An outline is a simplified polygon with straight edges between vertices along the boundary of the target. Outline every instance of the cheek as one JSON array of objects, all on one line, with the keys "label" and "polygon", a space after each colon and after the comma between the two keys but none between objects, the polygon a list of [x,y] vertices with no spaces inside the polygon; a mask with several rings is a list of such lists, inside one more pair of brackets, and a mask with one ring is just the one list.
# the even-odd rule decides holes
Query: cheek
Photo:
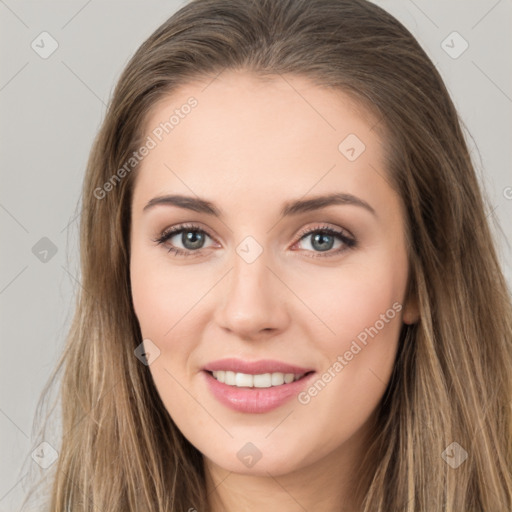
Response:
[{"label": "cheek", "polygon": [[[349,350],[353,341],[357,341],[361,346],[365,346],[369,339],[392,340],[396,336],[401,324],[401,295],[395,288],[395,284],[388,274],[368,279],[362,277],[356,281],[352,279],[344,282],[344,293],[340,296],[337,306],[337,311],[332,311],[332,321],[337,335],[343,342],[338,349]],[[381,348],[385,350],[387,343],[383,341]]]},{"label": "cheek", "polygon": [[309,424],[307,429],[309,436],[322,440],[315,449],[316,456],[326,455],[336,446],[350,439],[358,432],[364,430],[364,426],[378,406],[388,385],[393,369],[401,326],[400,311],[400,303],[391,304],[388,300],[379,301],[375,300],[365,303],[364,307],[347,310],[339,315],[335,328],[338,333],[318,348],[323,351],[325,364],[316,377],[305,390],[298,395],[297,400],[302,411],[297,413],[299,417],[315,419]]},{"label": "cheek", "polygon": [[[355,266],[349,271],[345,268],[337,274],[331,274],[320,282],[316,281],[314,294],[310,293],[308,303],[323,321],[316,329],[316,348],[323,353],[323,367],[314,383],[299,399],[299,403],[309,408],[310,414],[318,419],[318,424],[332,425],[332,417],[343,417],[345,426],[361,425],[378,404],[387,386],[394,364],[402,322],[403,297],[407,275],[406,259],[397,254],[395,259],[381,254],[372,262]],[[338,435],[337,426],[333,425],[333,429],[326,434]]]},{"label": "cheek", "polygon": [[203,286],[188,273],[179,267],[172,269],[162,257],[164,250],[158,255],[154,255],[161,250],[147,250],[135,247],[131,255],[130,270],[132,297],[135,311],[144,337],[159,339],[163,341],[170,338],[173,331],[173,327],[180,319],[185,317],[195,304],[204,293]]},{"label": "cheek", "polygon": [[[171,267],[165,259],[165,249],[159,254],[154,250],[149,250],[135,246],[131,255],[130,270],[133,303],[143,339],[148,339],[157,346],[160,352],[159,356],[149,367],[156,385],[164,402],[167,406],[171,395],[175,403],[181,390],[179,383],[192,378],[195,370],[190,363],[190,358],[202,338],[198,333],[199,323],[197,315],[201,313],[201,301],[213,284],[206,279],[198,279],[197,273],[180,266]],[[184,398],[179,405],[185,414],[190,402]]]},{"label": "cheek", "polygon": [[[159,355],[149,366],[153,380],[164,405],[174,419],[177,411],[180,425],[187,431],[188,418],[197,417],[194,402],[180,384],[186,382],[192,375],[187,375],[188,369],[187,363],[190,352],[194,349],[189,340],[194,339],[189,328],[194,313],[193,306],[203,292],[194,288],[188,277],[189,287],[186,289],[187,279],[182,278],[184,273],[177,269],[172,272],[160,261],[155,260],[150,253],[146,253],[139,248],[135,248],[131,255],[130,270],[133,303],[143,339],[152,341],[159,349]],[[198,418],[194,421],[201,423],[204,419]]]},{"label": "cheek", "polygon": [[312,287],[310,281],[302,281],[302,289],[296,287],[298,294],[307,297],[307,303],[311,310],[322,323],[315,322],[317,334],[313,339],[322,340],[322,351],[332,355],[350,348],[351,341],[357,339],[363,343],[373,333],[379,337],[392,339],[398,335],[401,324],[402,303],[406,281],[406,264],[398,268],[392,262],[386,263],[383,257],[379,262],[354,265],[350,268],[342,267],[339,271],[316,275]]}]

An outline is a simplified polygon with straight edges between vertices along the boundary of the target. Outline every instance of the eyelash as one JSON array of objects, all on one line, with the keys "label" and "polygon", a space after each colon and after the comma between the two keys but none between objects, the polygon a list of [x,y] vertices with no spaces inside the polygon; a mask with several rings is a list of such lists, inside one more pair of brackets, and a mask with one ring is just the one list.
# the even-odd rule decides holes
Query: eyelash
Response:
[{"label": "eyelash", "polygon": [[[356,239],[345,235],[343,231],[339,231],[327,226],[321,226],[311,229],[307,229],[301,232],[297,241],[294,245],[310,234],[317,233],[327,234],[338,238],[345,246],[333,252],[328,252],[322,256],[320,251],[314,251],[319,255],[309,256],[314,258],[319,257],[328,257],[337,255],[347,250],[354,249],[357,245]],[[182,224],[169,229],[162,232],[160,236],[152,240],[159,245],[163,244],[175,235],[187,231],[191,231],[205,234],[212,238],[208,233],[197,225],[191,224]],[[190,256],[194,253],[200,253],[201,249],[193,251],[191,250],[184,250],[174,247],[169,247],[167,252],[173,253],[177,256]]]}]

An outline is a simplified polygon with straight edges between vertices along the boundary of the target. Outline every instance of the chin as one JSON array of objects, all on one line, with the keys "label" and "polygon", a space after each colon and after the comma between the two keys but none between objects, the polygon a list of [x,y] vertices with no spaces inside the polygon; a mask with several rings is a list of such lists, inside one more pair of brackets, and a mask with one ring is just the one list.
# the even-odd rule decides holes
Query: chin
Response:
[{"label": "chin", "polygon": [[211,463],[227,471],[243,475],[267,477],[271,475],[277,477],[292,473],[305,467],[311,463],[318,457],[318,453],[305,451],[304,446],[295,445],[287,447],[282,445],[277,448],[272,443],[254,442],[247,441],[241,442],[232,440],[227,444],[222,444],[222,451],[214,452],[202,452],[206,459]]}]

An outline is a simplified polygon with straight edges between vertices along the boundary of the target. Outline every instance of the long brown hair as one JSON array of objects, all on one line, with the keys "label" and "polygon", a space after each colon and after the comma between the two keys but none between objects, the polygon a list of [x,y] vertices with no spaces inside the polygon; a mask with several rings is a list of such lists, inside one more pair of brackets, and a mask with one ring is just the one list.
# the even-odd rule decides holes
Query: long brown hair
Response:
[{"label": "long brown hair", "polygon": [[[61,371],[62,439],[59,458],[53,466],[50,511],[167,511],[208,510],[202,455],[180,433],[162,404],[146,366],[133,355],[142,338],[131,300],[129,269],[130,205],[136,166],[99,198],[98,192],[129,159],[142,140],[148,112],[160,99],[196,78],[214,77],[226,69],[250,70],[258,75],[300,75],[323,87],[336,88],[352,95],[379,118],[375,129],[384,136],[389,181],[403,201],[411,276],[408,294],[416,298],[422,318],[415,325],[403,327],[394,371],[378,411],[378,423],[373,443],[361,467],[362,512],[512,511],[512,412],[512,306],[487,219],[489,209],[470,157],[458,115],[436,68],[408,30],[385,10],[365,0],[195,0],[182,7],[141,45],[121,75],[89,159],[83,189],[81,221],[81,281],[72,328],[54,377]],[[455,448],[468,456],[456,469],[446,462]]]}]

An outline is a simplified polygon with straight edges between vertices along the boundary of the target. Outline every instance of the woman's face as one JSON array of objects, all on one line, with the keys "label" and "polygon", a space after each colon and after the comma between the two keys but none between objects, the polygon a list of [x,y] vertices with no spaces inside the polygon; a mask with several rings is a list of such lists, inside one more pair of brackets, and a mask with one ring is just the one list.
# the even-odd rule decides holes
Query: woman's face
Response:
[{"label": "woman's face", "polygon": [[364,448],[364,433],[390,379],[402,323],[412,323],[418,316],[414,305],[404,303],[408,272],[403,215],[399,198],[389,185],[383,162],[384,143],[372,128],[377,121],[357,107],[345,94],[319,87],[300,77],[278,77],[265,81],[245,72],[226,71],[210,82],[189,84],[165,99],[151,113],[147,121],[146,146],[133,195],[130,268],[133,299],[155,385],[171,417],[187,439],[205,455],[208,464],[238,473],[279,476],[324,461],[337,464],[356,462]]}]

